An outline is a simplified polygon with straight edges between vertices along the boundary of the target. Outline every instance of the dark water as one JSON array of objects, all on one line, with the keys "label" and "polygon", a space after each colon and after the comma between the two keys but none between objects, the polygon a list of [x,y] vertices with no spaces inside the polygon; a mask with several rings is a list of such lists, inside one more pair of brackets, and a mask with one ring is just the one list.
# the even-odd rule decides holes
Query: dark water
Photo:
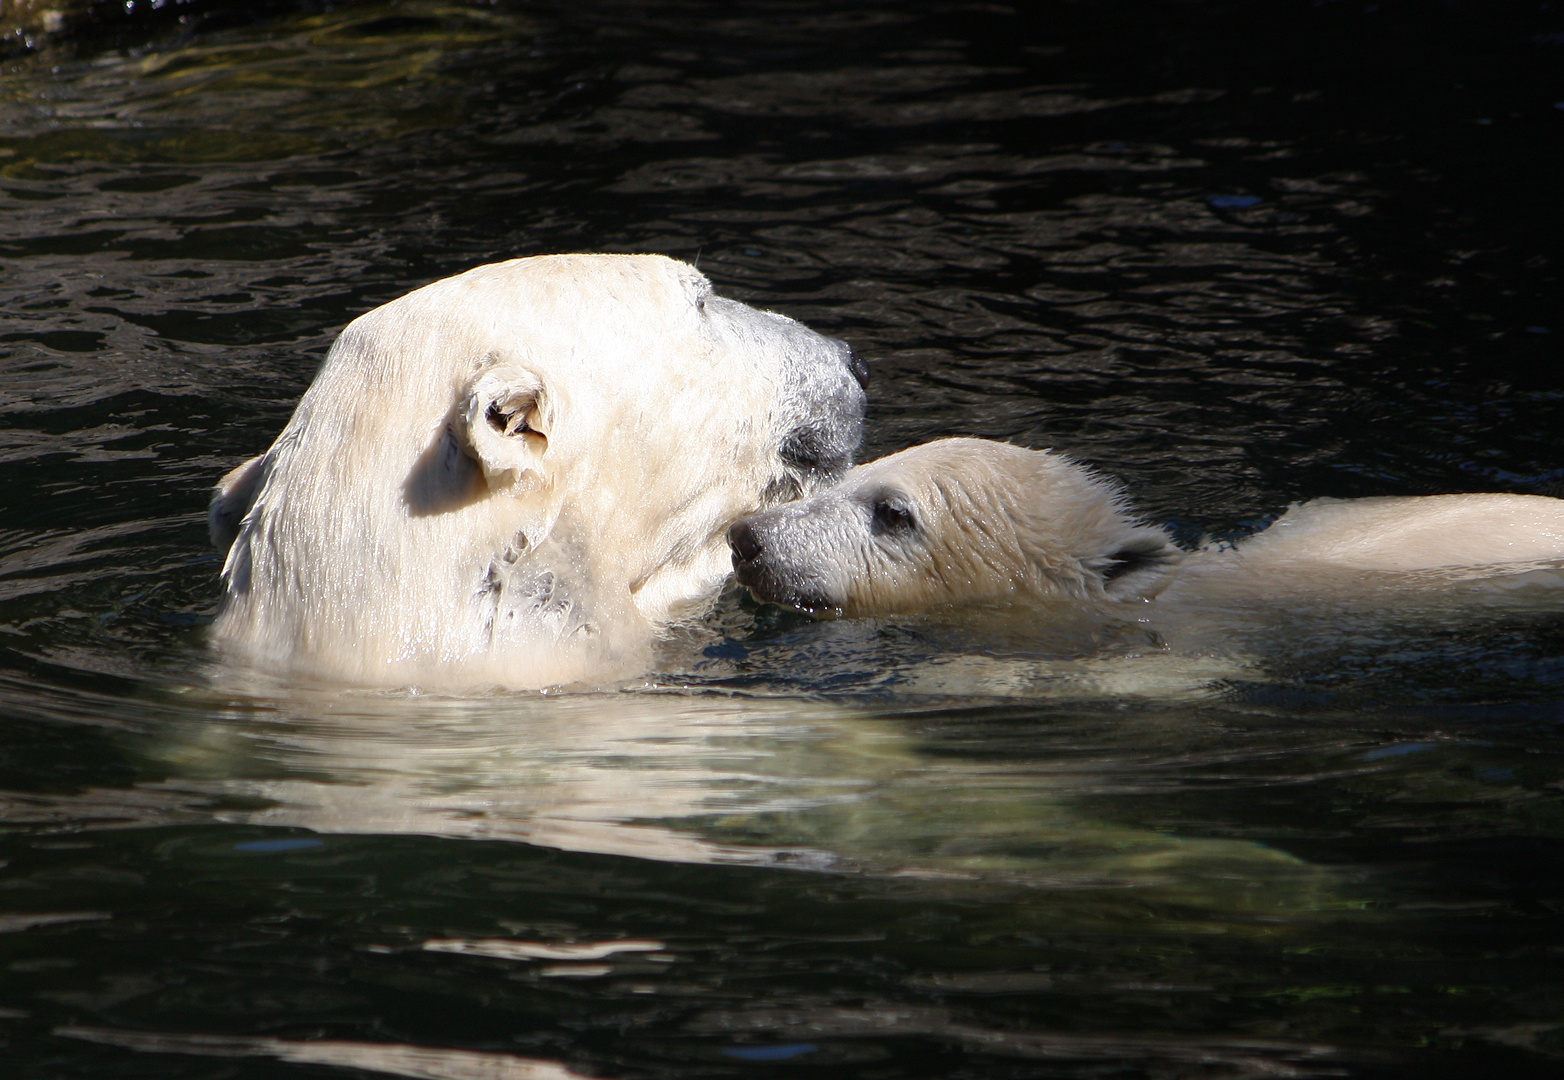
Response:
[{"label": "dark water", "polygon": [[1564,13],[1543,3],[471,4],[413,0],[181,24],[171,16],[10,57],[0,74],[0,1054],[13,1077],[850,1077],[1553,1076],[1564,1058],[1564,592],[1541,577],[1353,608],[1219,610],[1191,623],[811,622],[729,596],[705,629],[669,644],[657,692],[460,699],[260,685],[211,666],[201,637],[218,591],[200,514],[215,476],[270,443],[342,323],[416,285],[494,258],[562,250],[661,251],[696,261],[723,291],[847,338],[875,367],[866,456],[958,432],[1063,448],[1117,476],[1187,540],[1245,532],[1299,497],[1501,491],[1564,495],[1560,176],[1564,174]]}]

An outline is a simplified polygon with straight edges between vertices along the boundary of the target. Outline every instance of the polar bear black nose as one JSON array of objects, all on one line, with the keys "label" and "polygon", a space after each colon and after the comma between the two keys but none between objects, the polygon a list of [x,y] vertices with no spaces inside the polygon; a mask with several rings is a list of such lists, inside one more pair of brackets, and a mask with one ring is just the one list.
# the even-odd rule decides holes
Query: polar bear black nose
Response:
[{"label": "polar bear black nose", "polygon": [[747,562],[752,562],[762,554],[764,548],[747,521],[739,521],[731,526],[727,532],[728,543],[737,559]]},{"label": "polar bear black nose", "polygon": [[848,365],[851,373],[861,389],[867,391],[870,379],[870,370],[867,363],[853,351],[849,350],[848,357]]}]

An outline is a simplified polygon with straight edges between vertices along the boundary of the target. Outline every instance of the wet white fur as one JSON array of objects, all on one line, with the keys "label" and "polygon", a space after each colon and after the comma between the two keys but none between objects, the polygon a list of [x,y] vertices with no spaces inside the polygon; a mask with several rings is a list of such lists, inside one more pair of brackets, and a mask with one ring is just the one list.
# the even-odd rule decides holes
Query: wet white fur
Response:
[{"label": "wet white fur", "polygon": [[723,532],[729,523],[811,483],[779,458],[779,444],[812,409],[839,412],[824,418],[851,455],[863,398],[844,365],[845,347],[784,318],[712,296],[707,280],[687,265],[657,256],[583,255],[538,257],[490,265],[429,285],[360,317],[343,331],[289,423],[269,451],[225,476],[211,504],[212,538],[226,554],[226,594],[213,633],[220,647],[266,667],[372,684],[536,687],[582,680],[603,681],[639,672],[658,627],[715,594],[730,568]]},{"label": "wet white fur", "polygon": [[[1316,501],[1292,507],[1266,531],[1234,546],[1211,547],[1186,556],[1175,548],[1165,531],[1137,520],[1117,487],[1061,455],[977,439],[946,439],[911,448],[852,469],[839,483],[814,496],[752,517],[746,523],[764,553],[751,563],[736,559],[739,578],[763,598],[851,617],[906,612],[981,601],[1072,599],[1164,599],[1196,602],[1205,597],[1262,596],[1352,587],[1378,575],[1467,567],[1521,567],[1564,560],[1564,500],[1525,495],[1485,494]],[[906,496],[917,526],[901,533],[876,528],[872,507],[889,493]],[[1126,550],[1140,553],[1135,560],[1115,558]]]},{"label": "wet white fur", "polygon": [[[838,484],[814,496],[750,518],[747,523],[765,553],[754,567],[738,566],[739,579],[765,598],[852,616],[920,610],[945,604],[1006,599],[1013,597],[1096,599],[1150,595],[1161,588],[1182,556],[1165,531],[1137,520],[1114,485],[1061,455],[977,439],[947,439],[911,448],[853,469]],[[876,502],[888,498],[908,506],[913,526],[902,533],[876,527]],[[1108,555],[1128,549],[1147,556],[1142,567],[1121,577],[1105,580]]]},{"label": "wet white fur", "polygon": [[1476,493],[1427,496],[1373,497],[1345,500],[1324,498],[1292,506],[1265,530],[1234,545],[1213,545],[1190,555],[1164,597],[1167,601],[1262,595],[1276,596],[1358,589],[1367,584],[1395,588],[1435,585],[1452,580],[1439,571],[1524,571],[1540,564],[1564,564],[1564,500],[1535,495]]}]

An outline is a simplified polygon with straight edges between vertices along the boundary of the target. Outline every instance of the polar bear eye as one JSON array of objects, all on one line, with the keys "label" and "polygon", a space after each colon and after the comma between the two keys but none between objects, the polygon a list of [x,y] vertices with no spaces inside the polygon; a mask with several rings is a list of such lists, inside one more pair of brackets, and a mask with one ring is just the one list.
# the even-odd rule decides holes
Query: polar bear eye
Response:
[{"label": "polar bear eye", "polygon": [[893,533],[910,531],[915,525],[909,500],[898,492],[879,496],[874,501],[872,511],[875,532],[880,533]]}]

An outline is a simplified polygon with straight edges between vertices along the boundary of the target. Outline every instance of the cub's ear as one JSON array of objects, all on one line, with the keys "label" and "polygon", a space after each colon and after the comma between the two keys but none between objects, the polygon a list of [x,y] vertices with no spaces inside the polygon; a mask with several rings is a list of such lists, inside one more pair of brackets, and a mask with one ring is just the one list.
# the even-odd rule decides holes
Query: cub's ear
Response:
[{"label": "cub's ear", "polygon": [[474,379],[468,388],[461,410],[466,439],[492,490],[512,488],[528,489],[546,483],[545,459],[551,423],[540,380],[531,372],[515,366],[504,365],[488,369]]},{"label": "cub's ear", "polygon": [[252,458],[223,476],[216,486],[209,504],[208,515],[209,533],[213,544],[220,553],[226,554],[236,539],[241,522],[252,506],[264,473],[263,465],[265,458],[264,454]]},{"label": "cub's ear", "polygon": [[1118,600],[1149,599],[1167,587],[1185,555],[1160,528],[1143,527],[1123,539],[1108,553],[1084,561],[1085,565],[1098,576],[1108,598]]}]

